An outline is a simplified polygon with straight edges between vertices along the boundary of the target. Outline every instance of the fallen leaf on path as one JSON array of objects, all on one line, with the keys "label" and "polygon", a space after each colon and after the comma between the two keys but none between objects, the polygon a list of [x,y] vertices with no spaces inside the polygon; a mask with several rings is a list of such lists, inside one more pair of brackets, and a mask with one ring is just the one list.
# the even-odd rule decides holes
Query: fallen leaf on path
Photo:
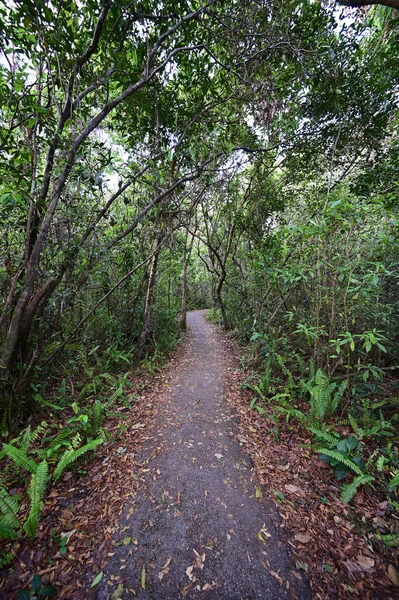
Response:
[{"label": "fallen leaf on path", "polygon": [[146,590],[146,570],[145,565],[143,565],[141,573],[141,585],[142,589]]},{"label": "fallen leaf on path", "polygon": [[164,566],[161,567],[161,571],[162,570],[166,569],[169,565],[172,559],[172,558],[173,557],[169,556]]},{"label": "fallen leaf on path", "polygon": [[275,571],[269,570],[268,572],[278,581],[281,586],[283,583],[283,581],[281,577]]},{"label": "fallen leaf on path", "polygon": [[309,535],[305,534],[297,534],[296,536],[295,534],[295,539],[301,543],[305,544],[309,542],[311,539],[311,537]]},{"label": "fallen leaf on path", "polygon": [[304,562],[297,560],[295,564],[297,569],[300,570],[308,571],[308,564]]},{"label": "fallen leaf on path", "polygon": [[287,491],[293,493],[298,492],[298,487],[294,485],[288,484],[287,484],[284,486]]},{"label": "fallen leaf on path", "polygon": [[263,494],[261,486],[257,486],[255,494],[255,496],[258,500],[259,499],[263,497]]},{"label": "fallen leaf on path", "polygon": [[101,571],[95,578],[92,583],[90,587],[93,588],[100,582],[103,576],[103,571]]},{"label": "fallen leaf on path", "polygon": [[345,564],[347,568],[350,573],[363,572],[368,572],[372,571],[375,564],[375,562],[372,558],[366,557],[368,556],[359,555],[356,561],[346,560]]},{"label": "fallen leaf on path", "polygon": [[192,572],[194,568],[194,566],[192,565],[188,567],[187,566],[186,573],[186,574],[190,580],[190,582],[193,578]]},{"label": "fallen leaf on path", "polygon": [[393,565],[389,565],[387,573],[390,580],[393,584],[395,587],[399,587],[399,574],[397,570],[395,569]]},{"label": "fallen leaf on path", "polygon": [[202,587],[202,591],[205,591],[213,589],[215,586],[215,584],[214,583],[210,584],[211,583],[207,583]]},{"label": "fallen leaf on path", "polygon": [[117,588],[112,594],[110,598],[110,600],[118,600],[123,597],[124,588],[122,584],[119,584]]}]

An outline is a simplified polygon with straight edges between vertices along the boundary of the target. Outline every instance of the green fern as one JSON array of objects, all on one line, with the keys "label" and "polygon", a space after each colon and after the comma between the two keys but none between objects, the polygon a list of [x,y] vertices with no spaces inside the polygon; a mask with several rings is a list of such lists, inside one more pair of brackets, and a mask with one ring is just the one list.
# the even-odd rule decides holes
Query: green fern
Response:
[{"label": "green fern", "polygon": [[345,484],[342,486],[341,501],[347,503],[354,497],[357,492],[357,490],[361,485],[365,485],[375,480],[375,478],[369,475],[363,474],[354,479],[352,483],[348,484]]},{"label": "green fern", "polygon": [[329,384],[328,382],[328,378],[322,370],[318,368],[314,379],[315,385],[311,391],[311,413],[320,419],[324,418],[327,412],[328,406],[328,388]]},{"label": "green fern", "polygon": [[91,430],[93,434],[97,433],[105,417],[104,410],[104,406],[100,400],[96,399],[93,405],[92,413],[92,417]]},{"label": "green fern", "polygon": [[350,469],[360,476],[363,476],[364,474],[360,468],[351,460],[338,452],[327,448],[320,448],[316,448],[318,452],[334,459],[346,465]]},{"label": "green fern", "polygon": [[15,555],[11,553],[5,553],[1,552],[0,555],[0,569],[6,568],[7,567],[14,561],[15,557]]},{"label": "green fern", "polygon": [[398,471],[388,484],[388,490],[391,491],[399,485],[399,473]]},{"label": "green fern", "polygon": [[29,425],[25,431],[21,442],[20,449],[25,453],[27,453],[28,448],[31,442],[32,433],[31,432],[31,426]]},{"label": "green fern", "polygon": [[298,421],[302,422],[306,419],[306,415],[300,411],[294,408],[288,408],[281,406],[275,406],[274,410],[283,414],[287,416],[286,417],[287,423],[291,416],[295,417]]},{"label": "green fern", "polygon": [[330,433],[326,430],[324,429],[320,429],[313,425],[308,425],[308,429],[317,437],[325,441],[334,445],[335,446],[338,440],[337,436]]},{"label": "green fern", "polygon": [[335,413],[344,394],[348,384],[346,379],[340,384],[335,392],[333,397],[331,401],[330,409],[330,413],[333,414]]},{"label": "green fern", "polygon": [[3,517],[0,517],[0,539],[10,540],[15,539],[19,536],[18,535],[15,531],[15,530],[5,523]]},{"label": "green fern", "polygon": [[7,539],[12,539],[18,537],[14,529],[20,528],[20,522],[17,515],[19,510],[19,497],[14,496],[10,496],[4,488],[0,488],[0,538]]},{"label": "green fern", "polygon": [[349,414],[348,417],[351,426],[358,439],[362,440],[364,438],[365,434],[365,430],[359,427],[359,426],[353,415]]},{"label": "green fern", "polygon": [[5,522],[9,525],[14,528],[19,527],[20,523],[17,515],[19,508],[19,497],[11,497],[8,493],[4,488],[0,488],[0,511]]},{"label": "green fern", "polygon": [[37,463],[32,459],[27,456],[26,452],[9,444],[4,444],[3,449],[4,454],[10,458],[17,466],[30,472],[31,473],[35,473],[38,467]]},{"label": "green fern", "polygon": [[374,464],[375,462],[374,467],[377,468],[377,464],[381,457],[381,455],[376,461],[375,459],[377,455],[378,455],[380,451],[377,447],[369,457],[366,463],[366,466],[368,470],[373,466],[373,462]]},{"label": "green fern", "polygon": [[51,462],[57,459],[61,449],[62,450],[66,447],[71,447],[71,441],[70,439],[71,435],[71,429],[67,427],[63,427],[60,431],[49,443],[47,447],[43,448],[33,449],[32,453],[36,454],[41,460],[45,459]]},{"label": "green fern", "polygon": [[54,481],[57,481],[62,474],[66,467],[88,452],[94,449],[105,441],[101,438],[96,439],[91,441],[81,447],[76,449],[72,447],[72,448],[67,449],[61,457],[55,470],[53,475]]},{"label": "green fern", "polygon": [[379,472],[383,472],[385,468],[385,457],[382,455],[380,455],[376,462],[376,467]]},{"label": "green fern", "polygon": [[28,426],[23,435],[21,442],[19,446],[20,450],[27,454],[29,448],[38,438],[45,430],[48,425],[44,420],[32,433],[31,426]]},{"label": "green fern", "polygon": [[23,528],[26,534],[31,537],[34,537],[36,532],[38,522],[43,505],[42,500],[47,482],[48,482],[48,468],[47,461],[43,460],[39,465],[36,472],[32,476],[28,491],[28,495],[31,503],[29,515],[27,521],[24,523]]},{"label": "green fern", "polygon": [[381,541],[388,547],[398,547],[399,545],[399,535],[395,533],[388,534],[384,534],[376,533],[376,537]]}]

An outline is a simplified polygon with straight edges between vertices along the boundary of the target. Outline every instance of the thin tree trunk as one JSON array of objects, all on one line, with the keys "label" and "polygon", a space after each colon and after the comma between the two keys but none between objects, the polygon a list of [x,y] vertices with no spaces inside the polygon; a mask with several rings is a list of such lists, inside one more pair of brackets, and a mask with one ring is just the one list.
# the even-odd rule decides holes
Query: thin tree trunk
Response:
[{"label": "thin tree trunk", "polygon": [[134,352],[134,360],[137,361],[142,357],[147,339],[150,333],[151,327],[151,320],[155,286],[160,248],[159,248],[162,238],[162,231],[157,235],[156,245],[155,247],[159,249],[155,251],[152,260],[147,286],[147,290],[144,314],[143,327]]},{"label": "thin tree trunk", "polygon": [[186,234],[184,254],[182,276],[182,300],[180,322],[180,328],[184,331],[186,328],[187,309],[188,289],[187,280],[188,266],[188,262],[190,258],[193,245],[195,237],[193,235],[188,249],[187,245],[189,233],[187,229]]},{"label": "thin tree trunk", "polygon": [[227,331],[230,327],[225,308],[224,302],[222,296],[222,288],[225,280],[226,274],[223,269],[219,277],[218,283],[216,289],[216,296],[218,305],[221,311],[224,329]]}]

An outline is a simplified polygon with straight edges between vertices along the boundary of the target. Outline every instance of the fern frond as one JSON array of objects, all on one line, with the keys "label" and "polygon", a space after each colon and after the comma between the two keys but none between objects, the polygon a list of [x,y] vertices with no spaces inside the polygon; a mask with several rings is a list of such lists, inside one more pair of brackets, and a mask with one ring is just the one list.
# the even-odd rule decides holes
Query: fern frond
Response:
[{"label": "fern frond", "polygon": [[383,472],[385,467],[385,457],[382,455],[380,455],[376,462],[376,467],[379,472]]},{"label": "fern frond", "polygon": [[398,547],[399,545],[399,535],[394,533],[390,534],[382,534],[376,533],[376,537],[381,541],[388,547]]},{"label": "fern frond", "polygon": [[338,438],[326,430],[322,429],[320,429],[312,425],[308,425],[308,429],[316,436],[320,438],[329,443],[336,445]]},{"label": "fern frond", "polygon": [[335,392],[331,402],[331,414],[334,414],[337,409],[342,398],[348,385],[347,380],[343,380],[336,391]]},{"label": "fern frond", "polygon": [[360,440],[364,438],[366,433],[365,429],[360,428],[357,422],[353,416],[354,415],[349,414],[348,417],[350,424],[351,425],[353,430],[357,436]]},{"label": "fern frond", "polygon": [[35,536],[36,531],[39,518],[43,505],[42,500],[47,482],[48,482],[48,468],[47,461],[43,460],[39,465],[36,472],[32,476],[28,492],[31,503],[29,515],[27,521],[24,523],[23,528],[26,534],[31,537]]},{"label": "fern frond", "polygon": [[281,413],[286,415],[287,419],[292,416],[296,418],[297,420],[301,422],[307,419],[306,415],[297,409],[293,408],[288,408],[281,406],[277,406],[273,408],[273,410]]},{"label": "fern frond", "polygon": [[330,457],[346,465],[350,469],[360,476],[363,476],[364,474],[360,468],[352,461],[338,452],[327,448],[317,448],[318,452]]},{"label": "fern frond", "polygon": [[342,487],[341,500],[342,502],[349,503],[352,498],[354,497],[357,492],[357,489],[361,486],[369,483],[375,480],[375,478],[369,475],[364,474],[355,478],[352,483],[348,484],[344,484]]},{"label": "fern frond", "polygon": [[81,443],[82,439],[80,434],[78,433],[72,438],[71,442],[71,446],[73,449],[77,449]]},{"label": "fern frond", "polygon": [[[379,453],[379,448],[375,449],[368,459],[366,463],[366,466],[368,470],[372,465],[376,457]],[[377,460],[376,463],[378,462]]]},{"label": "fern frond", "polygon": [[20,447],[21,450],[25,453],[27,453],[28,448],[31,442],[31,426],[29,425],[25,431],[22,440]]},{"label": "fern frond", "polygon": [[399,485],[399,473],[398,471],[388,484],[388,490],[390,491]]},{"label": "fern frond", "polygon": [[103,438],[98,438],[89,442],[83,446],[77,449],[71,448],[66,450],[63,455],[62,455],[53,475],[55,481],[57,481],[67,466],[74,462],[83,455],[88,452],[95,449],[96,447],[104,442]]},{"label": "fern frond", "polygon": [[[62,450],[66,447],[71,447],[71,442],[69,438],[71,437],[71,430],[67,427],[63,427],[55,437],[51,439],[47,447],[34,450],[31,452],[38,455],[42,460],[45,458],[50,461],[56,460],[61,450]],[[78,446],[80,442],[80,437],[79,440],[76,440]]]},{"label": "fern frond", "polygon": [[14,496],[10,496],[4,488],[0,488],[0,511],[2,515],[1,519],[2,523],[12,528],[20,527],[20,522],[17,516],[19,509],[19,498]]},{"label": "fern frond", "polygon": [[33,444],[46,429],[48,427],[48,423],[46,421],[42,421],[40,425],[36,427],[36,429],[32,432],[31,437],[31,444]]},{"label": "fern frond", "polygon": [[36,462],[28,457],[27,454],[20,449],[15,447],[10,444],[4,444],[3,448],[4,454],[10,458],[17,466],[26,470],[34,474],[37,470],[38,466]]},{"label": "fern frond", "polygon": [[318,369],[315,376],[315,385],[311,392],[311,411],[314,415],[320,419],[324,418],[327,412],[328,408],[328,402],[329,398],[328,391],[328,384],[329,386],[328,378],[322,370]]},{"label": "fern frond", "polygon": [[0,539],[4,539],[7,540],[11,539],[15,539],[19,536],[18,535],[10,526],[6,524],[6,523],[1,516],[0,519]]},{"label": "fern frond", "polygon": [[97,399],[96,399],[93,405],[93,414],[92,431],[96,432],[99,428],[105,417],[104,412],[104,407],[101,401]]}]

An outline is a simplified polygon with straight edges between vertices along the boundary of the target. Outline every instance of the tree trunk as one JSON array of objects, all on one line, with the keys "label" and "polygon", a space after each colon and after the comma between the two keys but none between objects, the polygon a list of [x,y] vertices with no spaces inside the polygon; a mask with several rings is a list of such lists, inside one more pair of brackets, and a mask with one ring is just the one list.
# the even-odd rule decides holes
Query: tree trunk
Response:
[{"label": "tree trunk", "polygon": [[188,263],[191,253],[194,241],[194,235],[192,238],[189,248],[187,246],[189,232],[187,230],[186,234],[184,254],[182,276],[182,300],[180,322],[180,326],[182,330],[186,330],[187,304],[188,290],[187,281]]},{"label": "tree trunk", "polygon": [[224,302],[222,296],[222,288],[225,280],[226,274],[223,269],[219,277],[218,283],[216,289],[216,296],[218,305],[221,311],[224,329],[227,331],[230,327],[225,308]]},{"label": "tree trunk", "polygon": [[147,290],[144,314],[143,327],[134,352],[134,360],[137,361],[142,357],[147,339],[149,335],[151,327],[151,323],[152,309],[154,297],[154,292],[159,256],[162,237],[162,232],[160,232],[157,237],[156,244],[156,250],[153,256],[147,285]]}]

